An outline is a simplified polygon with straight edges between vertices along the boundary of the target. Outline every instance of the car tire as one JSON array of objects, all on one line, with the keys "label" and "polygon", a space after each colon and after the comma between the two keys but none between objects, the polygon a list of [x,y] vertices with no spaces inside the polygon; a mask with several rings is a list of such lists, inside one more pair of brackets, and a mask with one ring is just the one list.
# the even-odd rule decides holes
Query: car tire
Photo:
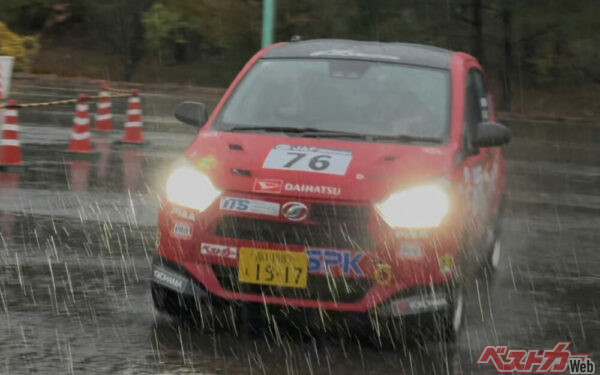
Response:
[{"label": "car tire", "polygon": [[491,276],[495,273],[498,268],[500,264],[502,252],[501,236],[500,235],[501,231],[500,224],[501,219],[499,217],[495,222],[493,226],[493,232],[491,236],[491,241],[486,253],[484,264],[483,264],[486,275]]},{"label": "car tire", "polygon": [[449,304],[449,307],[441,311],[434,313],[432,322],[427,326],[423,327],[423,332],[427,337],[438,341],[453,342],[457,339],[463,326],[465,305],[465,289],[461,286],[455,286],[452,291],[448,300]]},{"label": "car tire", "polygon": [[465,300],[465,292],[463,287],[460,286],[455,288],[455,289],[450,302],[450,308],[446,312],[444,319],[444,338],[448,341],[455,341],[457,338],[462,328],[464,320]]},{"label": "car tire", "polygon": [[495,272],[498,268],[500,263],[502,248],[500,238],[496,237],[494,240],[492,247],[488,255],[486,266],[490,271]]}]

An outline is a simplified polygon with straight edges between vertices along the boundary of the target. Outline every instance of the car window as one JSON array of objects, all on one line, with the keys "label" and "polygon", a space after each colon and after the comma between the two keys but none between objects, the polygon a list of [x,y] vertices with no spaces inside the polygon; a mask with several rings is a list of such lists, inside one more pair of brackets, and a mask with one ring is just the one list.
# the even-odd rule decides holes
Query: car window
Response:
[{"label": "car window", "polygon": [[469,72],[467,82],[465,103],[464,126],[464,141],[465,147],[468,152],[477,152],[476,148],[471,144],[475,136],[476,127],[479,122],[489,120],[489,113],[487,99],[487,94],[482,76],[480,72],[474,69]]},{"label": "car window", "polygon": [[252,69],[235,91],[216,123],[215,129],[229,130],[233,125],[277,127],[310,127],[325,130],[391,136],[401,135],[436,138],[442,140],[447,136],[449,124],[449,74],[447,70],[425,68],[378,62],[332,59],[283,59],[279,60],[262,60]]},{"label": "car window", "polygon": [[475,87],[475,91],[476,91],[481,112],[482,121],[486,121],[489,120],[488,95],[482,73],[478,70],[474,69],[470,71],[473,78]]}]

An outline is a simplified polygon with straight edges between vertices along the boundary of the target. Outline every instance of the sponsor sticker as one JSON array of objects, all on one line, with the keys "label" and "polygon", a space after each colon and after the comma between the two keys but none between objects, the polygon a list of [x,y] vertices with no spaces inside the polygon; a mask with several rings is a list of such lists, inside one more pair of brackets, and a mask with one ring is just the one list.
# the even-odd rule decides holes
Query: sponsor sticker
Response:
[{"label": "sponsor sticker", "polygon": [[416,230],[397,230],[396,233],[396,237],[406,239],[423,239],[428,237],[429,236],[427,231],[425,230],[418,229]]},{"label": "sponsor sticker", "polygon": [[261,179],[257,178],[254,182],[253,189],[254,192],[258,192],[276,194],[280,194],[284,183],[284,181],[279,179]]},{"label": "sponsor sticker", "polygon": [[220,209],[223,210],[241,212],[253,213],[272,216],[279,216],[280,203],[277,203],[251,199],[228,197],[222,197],[220,203]]},{"label": "sponsor sticker", "polygon": [[339,149],[320,148],[316,147],[279,144],[275,146],[269,153],[263,164],[263,168],[267,169],[290,170],[339,175],[345,175],[353,156],[351,151]]},{"label": "sponsor sticker", "polygon": [[422,257],[423,255],[422,249],[419,245],[413,244],[405,244],[401,246],[400,251],[400,256],[404,258],[415,258]]},{"label": "sponsor sticker", "polygon": [[410,314],[420,313],[428,311],[436,311],[442,309],[447,305],[447,299],[443,296],[422,296],[417,297],[413,297],[392,301],[393,314],[399,316]]},{"label": "sponsor sticker", "polygon": [[493,365],[498,373],[566,373],[568,369],[570,374],[595,374],[595,363],[589,358],[589,354],[574,354],[567,348],[573,343],[569,341],[563,342],[559,342],[551,349],[513,349],[506,345],[489,345],[485,346],[476,362],[479,365]]},{"label": "sponsor sticker", "polygon": [[387,264],[384,262],[379,262],[376,267],[375,275],[375,279],[379,285],[389,285],[392,279],[392,273],[391,266]]},{"label": "sponsor sticker", "polygon": [[192,236],[192,227],[190,223],[184,222],[176,222],[173,227],[172,233],[173,237],[175,237],[183,239],[190,239]]},{"label": "sponsor sticker", "polygon": [[446,274],[451,273],[454,265],[453,257],[449,254],[446,254],[439,258],[440,264],[440,271],[442,274]]},{"label": "sponsor sticker", "polygon": [[281,211],[282,215],[287,219],[291,221],[301,221],[307,218],[309,213],[308,208],[306,205],[300,202],[288,202],[282,205]]},{"label": "sponsor sticker", "polygon": [[309,249],[305,252],[309,255],[309,262],[308,269],[309,273],[328,273],[332,270],[338,270],[345,276],[353,275],[356,276],[364,276],[364,272],[360,265],[360,263],[364,256],[362,253],[329,249]]},{"label": "sponsor sticker", "polygon": [[211,256],[226,258],[237,259],[237,247],[230,246],[217,244],[205,243],[201,243],[201,254]]},{"label": "sponsor sticker", "polygon": [[202,171],[207,172],[212,170],[216,167],[218,162],[215,156],[213,155],[209,155],[198,159],[193,163]]},{"label": "sponsor sticker", "polygon": [[341,193],[341,187],[336,187],[320,185],[297,184],[291,183],[285,183],[284,188],[284,192],[298,192],[316,194],[320,195],[339,196]]},{"label": "sponsor sticker", "polygon": [[179,218],[186,219],[191,221],[195,221],[195,213],[188,211],[178,207],[173,207],[171,211],[171,214],[178,216]]},{"label": "sponsor sticker", "polygon": [[166,268],[160,266],[156,266],[153,271],[153,280],[157,283],[181,293],[187,288],[188,279]]}]

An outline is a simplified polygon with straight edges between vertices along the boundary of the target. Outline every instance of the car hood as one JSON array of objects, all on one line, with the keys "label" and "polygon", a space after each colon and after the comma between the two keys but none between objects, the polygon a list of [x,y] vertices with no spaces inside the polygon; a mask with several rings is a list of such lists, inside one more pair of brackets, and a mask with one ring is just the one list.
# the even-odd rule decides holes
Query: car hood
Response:
[{"label": "car hood", "polygon": [[[202,131],[186,151],[186,156],[200,169],[209,175],[217,188],[227,191],[252,192],[314,198],[368,201],[380,201],[398,189],[433,178],[450,175],[455,165],[456,150],[449,146],[427,145],[415,145],[293,137],[267,134]],[[344,155],[351,158],[345,173],[335,174],[265,168],[265,162],[270,152],[278,145],[302,146],[341,150],[345,150]],[[292,155],[284,164],[295,157]]]}]

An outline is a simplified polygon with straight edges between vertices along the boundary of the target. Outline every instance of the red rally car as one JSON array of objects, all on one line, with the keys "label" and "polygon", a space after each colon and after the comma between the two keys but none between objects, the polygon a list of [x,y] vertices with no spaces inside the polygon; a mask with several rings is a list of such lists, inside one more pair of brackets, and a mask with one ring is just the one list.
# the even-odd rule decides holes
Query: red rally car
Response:
[{"label": "red rally car", "polygon": [[409,316],[435,315],[435,327],[453,338],[460,327],[466,281],[483,266],[496,267],[500,256],[499,227],[506,168],[500,146],[510,141],[510,130],[497,123],[481,67],[473,56],[418,44],[365,42],[343,40],[310,40],[271,45],[257,53],[237,76],[209,118],[202,103],[184,102],[176,109],[176,119],[202,129],[168,177],[159,215],[159,242],[152,275],[152,294],[157,310],[176,315],[193,307],[219,304],[281,306],[334,314],[342,313],[406,321]]}]

